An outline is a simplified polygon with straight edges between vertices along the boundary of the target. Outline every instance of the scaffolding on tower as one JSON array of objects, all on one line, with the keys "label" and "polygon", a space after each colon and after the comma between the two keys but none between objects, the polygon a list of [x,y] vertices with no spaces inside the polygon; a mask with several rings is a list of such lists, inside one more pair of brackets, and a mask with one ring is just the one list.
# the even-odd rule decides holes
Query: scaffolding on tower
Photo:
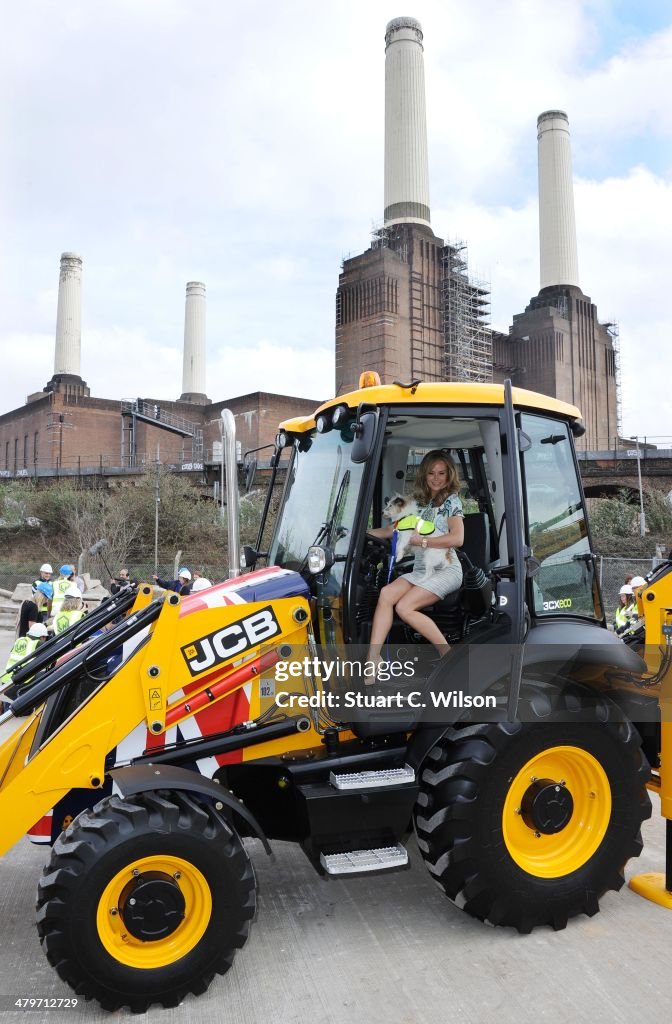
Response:
[{"label": "scaffolding on tower", "polygon": [[443,326],[446,379],[450,381],[485,383],[492,382],[492,332],[489,324],[490,304],[490,284],[469,277],[467,247],[465,243],[458,241],[444,245],[442,256],[442,289]]},{"label": "scaffolding on tower", "polygon": [[[615,383],[616,405],[616,418],[617,426],[616,439],[620,438],[622,431],[622,408],[621,373],[620,332],[619,325],[617,321],[610,321],[603,324],[612,340],[613,356],[613,371]],[[609,439],[608,446],[611,446],[611,439]]]}]

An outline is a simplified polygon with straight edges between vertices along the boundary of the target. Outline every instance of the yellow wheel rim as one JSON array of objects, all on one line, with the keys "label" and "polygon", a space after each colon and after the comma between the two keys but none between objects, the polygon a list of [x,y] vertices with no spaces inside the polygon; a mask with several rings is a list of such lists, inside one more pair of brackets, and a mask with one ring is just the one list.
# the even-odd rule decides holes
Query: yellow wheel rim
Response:
[{"label": "yellow wheel rim", "polygon": [[[106,887],[99,901],[97,911],[97,931],[105,950],[117,961],[127,966],[139,969],[155,969],[174,963],[192,950],[203,936],[211,918],[212,902],[210,888],[203,874],[190,862],[178,857],[168,856],[150,856],[131,862],[115,875]],[[154,940],[143,940],[131,934],[125,924],[122,912],[125,895],[136,877],[147,872],[157,873],[173,880],[178,887],[184,900],[184,917],[175,930],[168,936]]]},{"label": "yellow wheel rim", "polygon": [[[502,820],[504,841],[509,854],[517,865],[529,874],[543,878],[555,878],[567,875],[582,867],[597,851],[606,833],[610,821],[612,804],[609,780],[601,765],[593,755],[580,747],[568,746],[557,746],[541,752],[526,763],[511,782],[504,806]],[[521,810],[526,793],[537,780],[549,780],[566,788],[572,797],[573,811],[564,828],[553,834],[541,834],[523,815]]]}]

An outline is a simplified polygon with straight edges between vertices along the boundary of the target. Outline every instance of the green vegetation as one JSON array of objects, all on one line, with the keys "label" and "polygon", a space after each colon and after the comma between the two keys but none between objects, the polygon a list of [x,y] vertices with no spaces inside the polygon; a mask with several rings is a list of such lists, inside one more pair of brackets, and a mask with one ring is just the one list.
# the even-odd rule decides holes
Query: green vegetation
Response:
[{"label": "green vegetation", "polygon": [[[147,578],[154,569],[155,520],[157,505],[157,474],[152,470],[132,484],[116,489],[82,487],[68,480],[40,488],[31,481],[14,481],[0,484],[0,574],[34,573],[41,562],[50,561],[56,569],[63,561],[77,562],[79,555],[103,537],[107,542],[103,557],[113,571],[126,564],[133,573]],[[181,550],[181,561],[221,579],[227,568],[226,519],[222,520],[211,499],[184,477],[161,470],[158,479],[158,552],[159,574],[171,573],[176,553]],[[240,511],[241,543],[255,543],[264,493],[256,491],[241,498]],[[106,581],[107,573],[101,558],[87,556],[83,569]]]},{"label": "green vegetation", "polygon": [[640,509],[638,495],[626,489],[621,489],[614,498],[589,498],[589,518],[592,533],[597,551],[605,555],[651,556],[655,553],[657,544],[668,550],[672,544],[672,506],[660,491],[647,488],[643,492],[647,534],[644,538],[640,536],[639,515]]}]

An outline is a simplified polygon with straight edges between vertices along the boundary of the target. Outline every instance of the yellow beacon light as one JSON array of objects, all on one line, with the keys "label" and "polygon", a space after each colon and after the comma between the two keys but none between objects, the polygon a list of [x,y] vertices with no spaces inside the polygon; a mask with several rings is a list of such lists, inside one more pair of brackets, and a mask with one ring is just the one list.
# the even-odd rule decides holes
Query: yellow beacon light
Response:
[{"label": "yellow beacon light", "polygon": [[364,371],[360,374],[359,383],[359,388],[361,389],[373,387],[381,385],[380,375],[374,371]]}]

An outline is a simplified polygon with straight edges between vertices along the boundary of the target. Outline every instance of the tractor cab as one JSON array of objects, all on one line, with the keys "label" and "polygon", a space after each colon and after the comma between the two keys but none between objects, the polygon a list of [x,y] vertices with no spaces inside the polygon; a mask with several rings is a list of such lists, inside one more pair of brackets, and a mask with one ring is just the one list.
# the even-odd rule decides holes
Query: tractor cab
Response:
[{"label": "tractor cab", "polygon": [[[477,638],[496,619],[505,621],[504,639],[517,644],[539,623],[571,621],[603,628],[605,624],[572,435],[582,431],[578,410],[553,399],[508,387],[484,384],[421,384],[380,386],[372,374],[362,374],[362,384],[373,384],[324,404],[313,417],[285,422],[277,438],[278,448],[291,450],[285,485],[268,555],[270,564],[295,570],[309,579],[314,598],[314,627],[317,643],[367,644],[381,586],[411,569],[412,557],[391,564],[390,543],[370,535],[370,529],[384,525],[383,509],[393,494],[410,495],[422,456],[436,448],[449,454],[458,470],[464,519],[464,542],[459,554],[463,568],[463,587],[428,610],[451,645]],[[405,624],[394,622],[391,639],[399,643],[423,643]]]}]

